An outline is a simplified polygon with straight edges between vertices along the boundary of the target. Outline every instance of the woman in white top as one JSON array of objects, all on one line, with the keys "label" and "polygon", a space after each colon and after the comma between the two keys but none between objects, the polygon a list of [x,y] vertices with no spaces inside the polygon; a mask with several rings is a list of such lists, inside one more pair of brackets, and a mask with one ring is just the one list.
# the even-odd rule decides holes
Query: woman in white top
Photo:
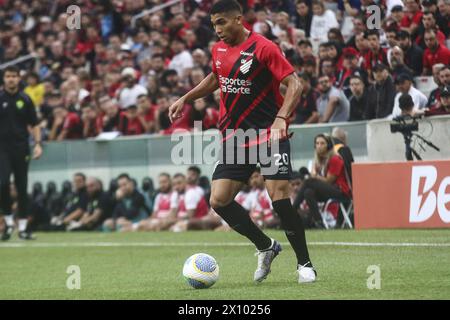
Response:
[{"label": "woman in white top", "polygon": [[310,36],[313,41],[324,42],[328,41],[327,36],[328,31],[332,28],[339,28],[339,24],[337,20],[334,12],[330,10],[326,10],[324,5],[322,1],[315,0],[312,4],[313,12],[313,19],[312,17]]}]

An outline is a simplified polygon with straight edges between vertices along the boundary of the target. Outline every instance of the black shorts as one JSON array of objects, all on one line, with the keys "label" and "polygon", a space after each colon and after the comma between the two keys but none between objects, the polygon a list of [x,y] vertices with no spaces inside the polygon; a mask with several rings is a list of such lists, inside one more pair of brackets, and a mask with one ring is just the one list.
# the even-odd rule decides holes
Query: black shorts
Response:
[{"label": "black shorts", "polygon": [[[234,160],[232,156],[227,158],[228,149],[222,145],[222,159],[218,161],[211,180],[224,179],[228,179],[240,181],[247,183],[250,177],[255,171],[259,164],[261,172],[265,179],[274,180],[290,180],[292,175],[292,171],[290,155],[290,141],[287,139],[279,142],[278,148],[267,147],[266,144],[249,148],[234,148]],[[241,156],[245,153],[245,157]]]}]

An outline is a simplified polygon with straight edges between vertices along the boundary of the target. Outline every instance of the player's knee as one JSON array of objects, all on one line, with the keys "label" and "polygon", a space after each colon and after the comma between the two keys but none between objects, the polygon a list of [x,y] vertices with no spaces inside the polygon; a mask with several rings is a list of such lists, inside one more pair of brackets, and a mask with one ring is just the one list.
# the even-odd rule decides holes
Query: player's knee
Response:
[{"label": "player's knee", "polygon": [[210,202],[211,208],[213,208],[215,210],[219,208],[225,207],[227,205],[231,202],[228,198],[227,200],[226,197],[222,197],[218,196],[212,194],[210,198]]}]

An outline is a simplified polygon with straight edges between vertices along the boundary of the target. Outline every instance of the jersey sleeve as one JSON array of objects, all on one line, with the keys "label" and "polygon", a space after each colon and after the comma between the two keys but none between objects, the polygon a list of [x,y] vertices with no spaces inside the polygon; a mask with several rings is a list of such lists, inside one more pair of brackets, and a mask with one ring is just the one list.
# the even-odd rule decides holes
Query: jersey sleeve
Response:
[{"label": "jersey sleeve", "polygon": [[202,195],[198,190],[194,189],[191,189],[187,191],[185,195],[185,204],[186,210],[193,210],[197,208],[199,202],[200,202]]},{"label": "jersey sleeve", "polygon": [[170,209],[177,209],[178,207],[178,194],[177,192],[173,192],[171,195],[170,202]]},{"label": "jersey sleeve", "polygon": [[327,173],[332,175],[336,176],[336,177],[340,175],[343,169],[344,163],[342,159],[338,156],[333,156],[330,160],[328,166],[328,171]]},{"label": "jersey sleeve", "polygon": [[260,55],[262,61],[267,67],[275,78],[280,82],[287,76],[295,71],[291,64],[287,60],[282,52],[280,48],[273,43],[271,41],[262,47]]}]

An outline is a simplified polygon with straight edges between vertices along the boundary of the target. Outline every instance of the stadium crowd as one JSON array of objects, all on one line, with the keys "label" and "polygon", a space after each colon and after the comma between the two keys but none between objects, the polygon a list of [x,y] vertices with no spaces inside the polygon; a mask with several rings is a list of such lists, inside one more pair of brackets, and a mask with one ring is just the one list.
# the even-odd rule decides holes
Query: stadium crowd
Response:
[{"label": "stadium crowd", "polygon": [[[182,118],[171,124],[168,118],[168,107],[181,95],[200,82],[211,70],[211,57],[209,49],[217,39],[211,26],[208,11],[213,1],[183,0],[183,6],[177,5],[143,17],[133,24],[131,17],[166,1],[136,0],[81,0],[76,2],[81,10],[81,29],[73,29],[67,27],[73,17],[66,12],[72,0],[0,0],[0,64],[34,53],[38,57],[17,63],[22,72],[22,86],[37,108],[44,137],[49,140],[80,139],[94,137],[103,132],[117,131],[124,135],[151,134],[170,134],[176,128],[191,129],[195,120],[202,121],[204,129],[214,128],[218,120],[219,92],[185,107]],[[450,4],[449,0],[339,0],[335,1],[303,0],[291,1],[251,0],[242,2],[245,11],[244,22],[248,29],[261,33],[276,43],[296,69],[304,88],[301,99],[291,120],[294,124],[367,120],[400,115],[403,110],[399,103],[401,94],[409,94],[415,104],[411,112],[429,115],[448,114],[450,109],[448,97],[441,98],[441,93],[450,83],[450,52],[448,48]],[[415,88],[414,78],[418,76],[432,76],[438,87],[427,96]],[[381,10],[380,29],[368,29],[370,15],[366,9],[371,5],[377,5]]]}]

